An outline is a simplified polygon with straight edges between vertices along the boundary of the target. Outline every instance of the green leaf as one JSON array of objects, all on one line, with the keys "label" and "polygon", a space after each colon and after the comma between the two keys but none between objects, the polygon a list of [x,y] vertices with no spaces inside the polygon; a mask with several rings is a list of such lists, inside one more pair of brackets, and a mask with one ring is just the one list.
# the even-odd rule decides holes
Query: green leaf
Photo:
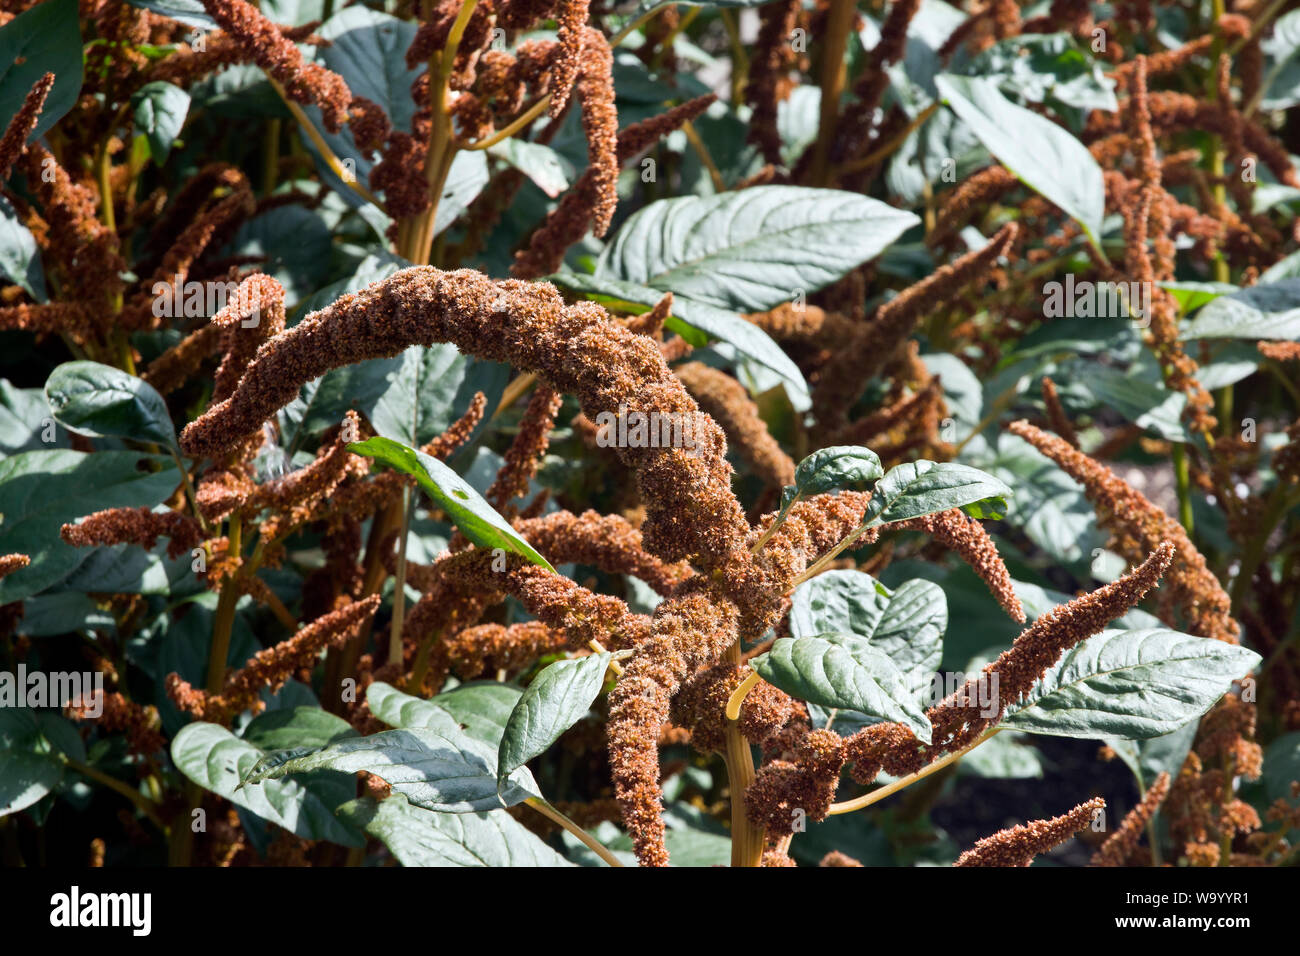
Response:
[{"label": "green leaf", "polygon": [[1270,803],[1279,799],[1284,799],[1294,806],[1296,801],[1291,792],[1291,786],[1294,781],[1300,780],[1300,730],[1278,736],[1266,749],[1264,757],[1262,779],[1265,793]]},{"label": "green leaf", "polygon": [[83,761],[86,757],[80,738],[72,724],[59,715],[10,704],[0,707],[0,817],[18,812],[34,804],[57,787],[64,777],[64,754]]},{"label": "green leaf", "polygon": [[[703,346],[714,340],[725,342],[745,356],[775,372],[799,393],[807,393],[808,386],[798,367],[764,331],[738,314],[675,293],[671,314],[664,327],[679,335],[692,345]],[[657,304],[663,296],[662,291],[633,283],[610,278],[563,272],[546,277],[548,281],[597,302],[632,313],[639,313]]]},{"label": "green leaf", "polygon": [[431,701],[407,694],[384,682],[377,681],[370,684],[366,690],[367,703],[373,715],[384,723],[400,728],[445,728],[455,723],[450,715]]},{"label": "green leaf", "polygon": [[1059,563],[1068,565],[1079,561],[1106,542],[1097,531],[1095,512],[1080,486],[1053,462],[1040,454],[1027,442],[1014,435],[1002,433],[997,438],[996,457],[981,461],[988,471],[1015,489],[1015,497],[1009,501],[1005,520],[1025,533],[1029,539]]},{"label": "green leaf", "polygon": [[1292,11],[1277,19],[1269,36],[1262,41],[1261,46],[1268,55],[1270,63],[1262,85],[1264,92],[1259,105],[1264,110],[1288,109],[1300,102],[1300,11]]},{"label": "green leaf", "polygon": [[309,770],[328,769],[353,773],[364,770],[385,779],[396,792],[404,793],[413,804],[433,811],[461,813],[490,810],[513,805],[540,794],[527,768],[516,769],[498,795],[495,750],[454,727],[430,729],[397,729],[368,736],[342,740],[310,753],[289,753],[268,755],[255,766],[240,767],[245,790],[256,784]]},{"label": "green leaf", "polygon": [[190,105],[190,96],[186,91],[170,83],[157,81],[145,85],[133,94],[131,100],[134,110],[134,121],[137,132],[146,136],[153,161],[160,166],[165,161],[184,124]]},{"label": "green leaf", "polygon": [[1085,110],[1098,109],[1113,112],[1119,108],[1114,92],[1115,81],[1106,76],[1100,64],[1081,48],[1072,36],[1066,33],[1023,35],[1002,40],[975,56],[966,71],[969,75],[996,79],[1003,93],[1033,102],[1051,101]]},{"label": "green leaf", "polygon": [[259,269],[281,283],[286,293],[285,308],[292,308],[323,281],[328,273],[332,249],[331,230],[319,211],[298,205],[286,205],[272,208],[241,225],[229,249],[231,255],[265,257],[266,261],[259,264]]},{"label": "green leaf", "polygon": [[885,473],[876,453],[862,446],[831,446],[813,453],[800,462],[795,473],[795,486],[800,494],[805,497],[836,490],[865,490]]},{"label": "green leaf", "polygon": [[685,197],[654,202],[629,217],[597,262],[595,277],[639,284],[725,309],[759,312],[823,288],[875,256],[920,220],[914,215],[869,198],[843,191],[781,186],[764,186],[708,197]]},{"label": "green leaf", "polygon": [[1043,762],[1037,749],[1028,742],[1022,734],[1012,731],[1002,731],[962,757],[957,766],[958,775],[995,779],[1029,779],[1042,778],[1044,774]]},{"label": "green leaf", "polygon": [[70,430],[87,436],[124,438],[161,444],[177,450],[176,436],[166,402],[154,388],[142,379],[110,366],[88,361],[74,361],[57,366],[46,381],[45,393],[53,417]]},{"label": "green leaf", "polygon": [[487,549],[499,548],[553,571],[553,567],[536,551],[462,478],[440,461],[419,451],[387,438],[376,436],[364,442],[351,444],[347,447],[355,453],[369,456],[415,478],[419,484],[448,514],[456,525],[474,544]]},{"label": "green leaf", "polygon": [[523,692],[518,686],[490,680],[465,683],[435,696],[431,702],[451,715],[467,734],[496,748],[503,736],[511,714]]},{"label": "green leaf", "polygon": [[[89,454],[69,450],[27,451],[0,461],[0,554],[23,553],[31,557],[31,565],[0,580],[0,604],[18,601],[62,581],[93,553],[64,543],[60,537],[61,525],[106,508],[153,506],[165,500],[180,486],[180,476],[171,460],[126,451],[105,451]],[[163,465],[162,470],[151,472],[138,469],[141,462]]]},{"label": "green leaf", "polygon": [[1237,291],[1237,287],[1228,283],[1180,281],[1157,282],[1158,286],[1173,295],[1178,304],[1182,314],[1188,314],[1224,295]]},{"label": "green leaf", "polygon": [[494,747],[500,743],[510,716],[522,693],[519,687],[495,681],[477,681],[464,684],[426,700],[402,692],[383,682],[375,682],[367,687],[367,700],[373,714],[382,721],[394,727],[436,729],[453,727]]},{"label": "green leaf", "polygon": [[526,142],[515,137],[511,138],[488,148],[487,153],[523,173],[550,198],[554,199],[570,185],[574,176],[574,167],[562,155],[548,146],[538,143]]},{"label": "green leaf", "polygon": [[322,747],[339,739],[357,736],[357,733],[347,721],[316,706],[297,706],[266,711],[251,720],[240,736],[246,741],[264,751],[271,751],[305,747]]},{"label": "green leaf", "polygon": [[996,80],[943,74],[935,79],[937,90],[957,115],[969,125],[987,149],[1025,184],[1041,194],[1078,222],[1095,246],[1100,240],[1104,207],[1104,187],[1102,171],[1085,146],[1060,126],[1006,99],[998,89]]},{"label": "green leaf", "polygon": [[1184,443],[1192,438],[1182,420],[1182,412],[1186,405],[1186,397],[1183,393],[1171,390],[1155,377],[1144,377],[1136,367],[1125,371],[1091,362],[1086,365],[1086,373],[1081,378],[1081,386],[1094,397],[1097,405],[1110,408],[1138,426],[1150,430],[1165,440]]},{"label": "green leaf", "polygon": [[55,428],[43,390],[38,388],[22,389],[14,387],[9,381],[0,378],[0,453],[11,455],[24,451],[68,447],[69,442],[65,431]]},{"label": "green leaf", "polygon": [[1300,278],[1300,250],[1284,257],[1264,271],[1260,276],[1257,285],[1273,284],[1285,279]]},{"label": "green leaf", "polygon": [[267,755],[263,750],[216,724],[197,722],[185,725],[172,741],[171,755],[176,767],[192,782],[229,800],[236,805],[305,839],[324,839],[347,846],[360,846],[363,842],[357,832],[336,819],[332,810],[355,794],[355,781],[350,777],[339,774],[314,775],[310,778],[273,780],[258,787],[240,786],[241,779]]},{"label": "green leaf", "polygon": [[567,730],[585,715],[600,692],[611,657],[610,653],[598,653],[581,658],[556,661],[543,669],[523,693],[510,716],[498,752],[498,780],[503,786],[511,773],[545,751]]},{"label": "green leaf", "polygon": [[35,83],[47,72],[55,74],[55,80],[28,143],[43,135],[76,104],[83,82],[82,41],[77,0],[45,0],[15,17],[0,29],[0,117],[5,124],[17,114]]},{"label": "green leaf", "polygon": [[414,867],[565,867],[573,865],[504,811],[455,814],[434,812],[411,805],[403,794],[395,793],[381,802],[368,798],[354,800],[338,808],[339,817],[384,843],[403,866]]},{"label": "green leaf", "polygon": [[998,479],[976,468],[952,462],[937,463],[924,459],[894,467],[878,482],[868,515],[874,515],[872,523],[889,523],[962,507],[977,518],[1000,518],[1005,512],[1005,499],[1013,494],[1012,489]]},{"label": "green leaf", "polygon": [[1177,776],[1195,739],[1198,729],[1198,722],[1193,720],[1171,733],[1141,740],[1130,740],[1112,737],[1104,739],[1133,773],[1140,788],[1144,791],[1155,781],[1161,772],[1168,772],[1173,778]]},{"label": "green leaf", "polygon": [[0,277],[6,278],[21,287],[38,302],[44,303],[48,299],[42,265],[35,239],[25,225],[20,221],[14,208],[6,197],[0,195]]},{"label": "green leaf", "polygon": [[132,6],[150,11],[175,20],[186,25],[212,30],[217,29],[217,24],[207,13],[200,0],[126,0]]},{"label": "green leaf", "polygon": [[813,637],[776,639],[770,651],[751,660],[751,667],[765,680],[789,694],[824,707],[853,710],[884,720],[906,724],[925,744],[931,741],[931,726],[914,694],[905,682],[904,675],[888,656],[864,638],[850,634],[823,634]]},{"label": "green leaf", "polygon": [[1291,278],[1265,285],[1258,285],[1218,297],[1203,307],[1194,319],[1184,325],[1182,335],[1183,339],[1230,338],[1300,340],[1300,278]]},{"label": "green leaf", "polygon": [[948,624],[948,606],[943,590],[932,582],[920,579],[908,580],[892,592],[866,573],[851,570],[830,570],[802,583],[793,594],[789,618],[791,636],[796,638],[811,637],[828,633],[851,633],[869,641],[872,647],[884,653],[901,672],[904,683],[918,698],[925,693],[942,658],[943,636]]},{"label": "green leaf", "polygon": [[1259,655],[1245,648],[1160,628],[1129,630],[1107,630],[1076,645],[1044,675],[1002,722],[1007,726],[1039,734],[1090,738],[1111,736],[1129,739],[1143,739],[1169,733],[1204,714],[1238,680],[1259,664]]}]

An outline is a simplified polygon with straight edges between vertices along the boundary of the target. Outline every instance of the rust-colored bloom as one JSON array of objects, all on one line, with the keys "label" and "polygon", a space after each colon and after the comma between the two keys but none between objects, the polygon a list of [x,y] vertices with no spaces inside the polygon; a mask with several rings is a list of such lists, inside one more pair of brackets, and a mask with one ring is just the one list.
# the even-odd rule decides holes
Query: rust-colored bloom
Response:
[{"label": "rust-colored bloom", "polygon": [[1020,600],[1015,593],[1012,579],[994,543],[981,523],[957,508],[895,523],[892,527],[923,531],[959,555],[986,584],[999,603],[1013,619],[1021,624],[1026,620]]},{"label": "rust-colored bloom", "polygon": [[558,27],[557,32],[558,54],[554,62],[552,77],[552,99],[548,114],[553,118],[558,117],[566,105],[575,80],[586,71],[585,59],[592,55],[588,33],[589,0],[559,0]]},{"label": "rust-colored bloom", "polygon": [[1090,863],[1094,866],[1113,867],[1124,866],[1132,855],[1143,831],[1168,793],[1171,779],[1168,773],[1162,772],[1147,791],[1140,803],[1127,814],[1119,826],[1093,855]]},{"label": "rust-colored bloom", "polygon": [[732,445],[764,482],[778,488],[794,483],[795,464],[771,435],[744,386],[724,372],[696,361],[676,367],[674,371],[704,411],[722,427]]},{"label": "rust-colored bloom", "polygon": [[146,507],[106,509],[89,515],[74,524],[64,524],[61,529],[61,536],[65,543],[79,547],[133,543],[147,549],[154,547],[159,537],[169,537],[167,552],[169,557],[176,558],[197,546],[202,539],[202,532],[197,522],[185,514],[169,510],[155,512]]},{"label": "rust-colored bloom", "polygon": [[299,103],[316,105],[321,108],[323,123],[329,132],[338,132],[346,118],[352,96],[343,78],[316,63],[306,62],[292,41],[284,36],[276,25],[245,0],[203,0],[205,9],[226,33],[236,38],[255,62],[283,86],[290,99]]},{"label": "rust-colored bloom", "polygon": [[1231,601],[1180,524],[1100,463],[1071,447],[1067,442],[1019,420],[1011,424],[1008,430],[1029,442],[1079,482],[1098,513],[1099,523],[1113,533],[1120,553],[1133,562],[1165,541],[1171,542],[1178,557],[1158,603],[1158,614],[1165,623],[1197,635],[1237,643],[1240,626],[1230,615]]},{"label": "rust-colored bloom", "polygon": [[1049,420],[1054,431],[1075,449],[1079,449],[1079,442],[1073,426],[1060,401],[1056,386],[1051,378],[1044,376],[1041,381],[1042,393]]},{"label": "rust-colored bloom", "polygon": [[[567,249],[582,238],[591,226],[596,207],[601,203],[601,189],[607,185],[607,171],[593,166],[588,168],[565,194],[558,205],[529,239],[528,247],[517,252],[510,274],[518,278],[535,278],[558,271]],[[716,95],[710,94],[686,102],[661,114],[633,124],[617,133],[617,166],[626,162],[651,146],[660,138],[701,113],[716,100]]]},{"label": "rust-colored bloom", "polygon": [[23,105],[10,120],[0,140],[0,181],[7,179],[17,159],[25,148],[28,137],[35,128],[46,99],[55,82],[55,74],[46,72],[34,85],[27,95]]},{"label": "rust-colored bloom", "polygon": [[0,579],[1,579],[29,565],[31,560],[28,555],[20,553],[10,553],[0,557]]},{"label": "rust-colored bloom", "polygon": [[200,719],[223,724],[245,709],[259,710],[264,706],[258,696],[263,688],[277,691],[298,669],[311,665],[323,648],[341,646],[358,633],[361,627],[372,618],[380,603],[380,597],[375,595],[320,618],[303,628],[286,641],[258,652],[244,667],[227,675],[221,691],[215,695],[196,689],[174,672],[167,676],[166,685],[168,695],[179,708]]},{"label": "rust-colored bloom", "polygon": [[1028,867],[1034,857],[1055,847],[1090,825],[1095,813],[1105,808],[1105,801],[1098,797],[1081,804],[1062,816],[1042,821],[1035,821],[1000,831],[979,841],[959,857],[954,866]]},{"label": "rust-colored bloom", "polygon": [[530,482],[535,476],[549,445],[550,433],[554,426],[556,415],[562,403],[562,396],[546,385],[539,385],[534,391],[519,426],[519,430],[505,456],[505,462],[484,497],[500,511],[515,499],[526,495]]}]

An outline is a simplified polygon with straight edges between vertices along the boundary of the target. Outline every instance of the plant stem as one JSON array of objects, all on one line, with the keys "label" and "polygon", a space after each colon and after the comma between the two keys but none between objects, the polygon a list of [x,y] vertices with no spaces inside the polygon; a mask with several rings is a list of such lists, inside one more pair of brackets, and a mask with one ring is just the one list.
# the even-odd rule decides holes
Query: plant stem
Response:
[{"label": "plant stem", "polygon": [[818,574],[844,551],[875,525],[869,523],[860,526],[842,539],[838,544],[809,567],[791,583],[789,590],[793,590],[805,581],[810,579]]},{"label": "plant stem", "polygon": [[[233,575],[223,581],[214,618],[213,632],[208,661],[206,687],[208,693],[219,693],[223,685],[236,605],[239,597],[238,588]],[[238,557],[241,550],[241,516],[237,513],[231,517],[228,528],[229,552]]]},{"label": "plant stem", "polygon": [[690,121],[682,122],[681,128],[693,150],[708,173],[712,185],[716,193],[724,193],[727,188],[721,173],[707,147]]},{"label": "plant stem", "polygon": [[732,10],[723,7],[719,12],[728,37],[731,55],[731,72],[730,83],[731,101],[734,106],[740,104],[743,98],[749,66],[748,56],[740,37],[739,28]]},{"label": "plant stem", "polygon": [[725,709],[725,713],[728,720],[734,721],[739,718],[741,707],[745,698],[749,692],[761,679],[758,673],[752,671],[748,677],[737,687],[728,700]]},{"label": "plant stem", "polygon": [[920,112],[909,124],[872,152],[839,168],[835,174],[835,178],[868,168],[894,152],[909,136],[929,119],[938,109],[938,103],[932,103]]},{"label": "plant stem", "polygon": [[543,798],[539,797],[532,797],[524,801],[527,805],[573,835],[612,867],[623,867],[623,863],[598,841]]},{"label": "plant stem", "polygon": [[955,762],[968,753],[1000,732],[1002,728],[996,726],[967,746],[927,765],[920,770],[879,789],[852,800],[831,805],[827,815],[836,815],[855,811],[870,806]]},{"label": "plant stem", "polygon": [[403,490],[400,506],[402,510],[401,531],[396,560],[395,587],[389,645],[389,662],[398,662],[402,661],[402,635],[404,616],[406,569],[406,550],[413,504],[412,499],[411,488],[408,484]]},{"label": "plant stem", "polygon": [[847,71],[845,60],[848,38],[852,31],[852,22],[856,14],[856,0],[832,0],[824,29],[826,38],[822,45],[820,91],[820,113],[817,138],[814,143],[810,179],[812,186],[828,186],[830,181],[828,163],[831,144],[836,131],[840,101],[846,81]]},{"label": "plant stem", "polygon": [[355,175],[347,171],[338,157],[323,139],[309,118],[298,104],[289,98],[281,85],[267,73],[267,78],[273,88],[278,93],[288,109],[333,173],[356,193],[367,201],[376,205],[381,205],[379,199],[357,180]]},{"label": "plant stem", "polygon": [[[731,866],[736,867],[757,867],[761,864],[764,842],[764,831],[749,820],[743,795],[755,779],[755,772],[749,743],[740,732],[735,720],[729,720],[726,729],[726,751],[724,758],[728,776],[731,807],[731,837],[732,843]],[[730,663],[738,665],[742,662],[741,646],[738,640],[728,650],[726,658]]]},{"label": "plant stem", "polygon": [[465,145],[463,149],[471,151],[484,150],[501,142],[521,131],[542,114],[548,108],[553,96],[548,93],[517,117],[511,123],[484,139]]},{"label": "plant stem", "polygon": [[115,791],[130,801],[163,832],[167,833],[168,829],[158,815],[156,804],[124,782],[95,768],[65,756],[64,763],[70,769]]},{"label": "plant stem", "polygon": [[98,189],[100,194],[101,204],[100,216],[103,222],[110,232],[116,232],[115,217],[111,187],[111,159],[107,137],[97,153],[95,165]]},{"label": "plant stem", "polygon": [[1172,457],[1175,474],[1177,495],[1179,507],[1179,519],[1189,536],[1193,533],[1193,516],[1190,492],[1190,476],[1185,447],[1182,443],[1174,442],[1173,446]]},{"label": "plant stem", "polygon": [[676,5],[676,2],[665,2],[657,5],[641,14],[626,25],[616,34],[609,41],[611,47],[617,47],[634,32],[663,10]]}]

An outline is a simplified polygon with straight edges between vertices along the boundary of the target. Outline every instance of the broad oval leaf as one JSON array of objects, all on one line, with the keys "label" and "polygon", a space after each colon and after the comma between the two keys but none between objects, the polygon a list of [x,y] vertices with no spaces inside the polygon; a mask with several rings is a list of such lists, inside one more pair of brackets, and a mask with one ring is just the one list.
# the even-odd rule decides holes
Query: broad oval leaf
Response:
[{"label": "broad oval leaf", "polygon": [[1100,242],[1105,198],[1102,171],[1085,146],[1063,128],[1025,108],[1012,103],[998,90],[997,80],[944,74],[935,78],[936,88],[953,110],[973,131],[987,149],[1025,184],[1041,194],[1078,222],[1094,245]]},{"label": "broad oval leaf", "polygon": [[48,299],[43,268],[35,238],[27,227],[21,222],[14,207],[7,198],[0,196],[0,276],[20,286],[38,302],[44,303]]},{"label": "broad oval leaf", "polygon": [[863,446],[833,446],[821,449],[802,460],[796,468],[795,477],[795,487],[803,497],[840,489],[864,490],[872,483],[885,475],[878,454]]},{"label": "broad oval leaf", "polygon": [[269,755],[254,766],[242,768],[244,788],[304,771],[326,769],[354,772],[365,770],[386,780],[396,792],[404,793],[413,804],[430,810],[459,813],[490,810],[513,805],[540,794],[527,768],[517,768],[498,793],[496,750],[453,727],[391,730],[365,737],[342,740],[306,754]]},{"label": "broad oval leaf", "polygon": [[[0,603],[9,603],[42,591],[67,577],[94,553],[91,549],[76,548],[62,541],[59,528],[95,511],[117,507],[157,506],[179,487],[182,478],[173,463],[165,458],[124,451],[103,451],[90,454],[61,449],[26,452],[0,460],[0,554],[23,553],[31,557],[31,565],[0,579]],[[141,463],[163,466],[156,472],[141,470]]]},{"label": "broad oval leaf", "polygon": [[57,366],[46,381],[45,392],[51,412],[56,420],[74,432],[95,437],[130,438],[138,441],[159,443],[170,449],[176,448],[176,435],[165,401],[155,389],[142,379],[110,366],[90,361],[74,361]]},{"label": "broad oval leaf", "polygon": [[1110,737],[1141,739],[1167,734],[1202,715],[1228,691],[1233,681],[1243,677],[1260,663],[1261,657],[1249,649],[1161,628],[1105,631],[1076,645],[1038,681],[1021,702],[1010,710],[1002,724],[1033,733],[1087,738]]},{"label": "broad oval leaf", "polygon": [[473,681],[427,699],[411,696],[383,682],[374,682],[367,687],[367,701],[373,714],[385,723],[399,728],[456,728],[494,747],[498,746],[504,734],[506,725],[523,692],[518,686],[494,681]]},{"label": "broad oval leaf", "polygon": [[[20,811],[34,804],[56,788],[65,776],[64,753],[83,761],[86,756],[81,740],[73,726],[60,715],[16,705],[14,700],[4,701],[5,693],[0,689],[0,817]],[[14,680],[13,674],[4,674],[4,678]],[[10,688],[21,693],[25,688]]]},{"label": "broad oval leaf", "polygon": [[656,201],[630,217],[598,260],[594,276],[641,284],[721,308],[750,312],[764,311],[791,300],[797,293],[818,291],[879,254],[908,229],[920,223],[916,216],[872,199],[844,191],[785,186],[763,186],[707,197],[685,197]]},{"label": "broad oval leaf", "polygon": [[503,785],[511,773],[548,749],[561,735],[586,714],[602,688],[611,655],[605,651],[581,658],[556,661],[543,669],[526,689],[509,717],[498,751],[498,779]]},{"label": "broad oval leaf", "polygon": [[466,537],[479,547],[491,549],[499,548],[518,555],[530,562],[555,571],[548,561],[528,544],[526,540],[461,477],[439,460],[391,439],[376,436],[364,442],[351,444],[347,447],[355,453],[371,457],[415,478],[421,487],[443,508]]},{"label": "broad oval leaf", "polygon": [[864,638],[850,634],[822,634],[811,637],[777,639],[769,652],[755,657],[749,664],[763,679],[789,694],[824,707],[853,710],[888,721],[906,724],[925,743],[930,743],[932,728],[914,693],[906,685],[902,673],[884,652],[874,647]]},{"label": "broad oval leaf", "polygon": [[260,787],[240,786],[241,780],[265,755],[263,750],[216,724],[197,722],[183,727],[172,742],[171,756],[178,769],[194,783],[227,799],[239,806],[306,839],[326,839],[348,846],[360,846],[363,842],[358,833],[335,818],[333,809],[354,794],[354,781],[344,776],[332,774],[305,779],[272,780]]},{"label": "broad oval leaf", "polygon": [[1288,278],[1266,285],[1258,285],[1219,296],[1204,306],[1193,320],[1183,326],[1183,339],[1226,338],[1300,340],[1300,278]]},{"label": "broad oval leaf", "polygon": [[921,699],[942,659],[943,637],[948,624],[947,599],[942,589],[935,583],[921,579],[908,580],[892,592],[866,573],[853,570],[830,570],[802,583],[793,594],[789,618],[791,634],[795,639],[829,633],[850,633],[868,640],[872,646],[889,657],[902,674],[905,685]]},{"label": "broad oval leaf", "polygon": [[1005,512],[1005,499],[1013,494],[1012,489],[1000,480],[976,468],[953,462],[937,463],[924,459],[895,466],[877,484],[869,513],[877,523],[895,522],[955,508],[963,508],[978,518],[1000,518]]},{"label": "broad oval leaf", "polygon": [[55,74],[55,81],[27,142],[32,142],[48,130],[76,104],[83,83],[83,59],[78,0],[46,0],[24,11],[0,28],[0,117],[5,124],[17,114],[35,83],[47,72]]},{"label": "broad oval leaf", "polygon": [[365,797],[339,806],[337,813],[344,820],[384,843],[404,867],[566,867],[575,865],[550,848],[538,837],[503,811],[456,814],[434,812],[412,805],[402,793],[395,793],[383,801]]},{"label": "broad oval leaf", "polygon": [[525,175],[550,198],[555,198],[570,185],[574,175],[574,166],[558,152],[543,144],[524,141],[514,136],[502,142],[490,147],[486,151]]},{"label": "broad oval leaf", "polygon": [[133,116],[137,132],[146,136],[151,155],[155,163],[161,165],[166,159],[184,124],[190,105],[190,96],[185,90],[168,82],[159,81],[146,84],[133,94],[131,100],[134,110]]},{"label": "broad oval leaf", "polygon": [[[740,353],[776,373],[802,395],[809,389],[800,369],[764,331],[735,312],[697,301],[675,293],[671,313],[664,326],[698,348],[714,340],[730,344]],[[663,291],[611,278],[590,276],[572,272],[563,272],[546,277],[554,284],[606,305],[631,311],[630,306],[654,307],[664,295]]]}]

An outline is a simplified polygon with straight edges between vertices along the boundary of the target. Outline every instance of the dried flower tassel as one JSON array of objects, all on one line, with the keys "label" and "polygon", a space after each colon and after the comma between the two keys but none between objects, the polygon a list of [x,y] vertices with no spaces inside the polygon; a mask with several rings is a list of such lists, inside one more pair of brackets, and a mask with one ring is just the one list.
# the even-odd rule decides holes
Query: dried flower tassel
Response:
[{"label": "dried flower tassel", "polygon": [[1179,617],[1187,621],[1181,628],[1199,636],[1237,643],[1240,627],[1230,615],[1231,601],[1180,524],[1100,463],[1069,446],[1064,440],[1046,433],[1023,421],[1011,423],[1008,430],[1024,439],[1053,461],[1084,487],[1084,493],[1097,511],[1100,524],[1115,533],[1122,554],[1132,560],[1166,540],[1173,545],[1178,559],[1161,594],[1158,610],[1160,618],[1171,626],[1180,626]]},{"label": "dried flower tassel", "polygon": [[1076,807],[1066,814],[1044,821],[1035,821],[1000,831],[979,841],[959,857],[954,866],[1028,867],[1035,856],[1053,848],[1089,826],[1095,814],[1106,807],[1103,798],[1094,798]]},{"label": "dried flower tassel", "polygon": [[26,146],[27,139],[35,128],[47,97],[55,82],[55,74],[47,72],[32,87],[17,114],[13,116],[0,139],[0,181],[7,179],[15,163]]},{"label": "dried flower tassel", "polygon": [[1120,825],[1094,854],[1091,860],[1091,866],[1112,867],[1124,866],[1132,855],[1143,831],[1168,793],[1171,779],[1167,772],[1162,772],[1147,791],[1140,803],[1126,815]]}]

